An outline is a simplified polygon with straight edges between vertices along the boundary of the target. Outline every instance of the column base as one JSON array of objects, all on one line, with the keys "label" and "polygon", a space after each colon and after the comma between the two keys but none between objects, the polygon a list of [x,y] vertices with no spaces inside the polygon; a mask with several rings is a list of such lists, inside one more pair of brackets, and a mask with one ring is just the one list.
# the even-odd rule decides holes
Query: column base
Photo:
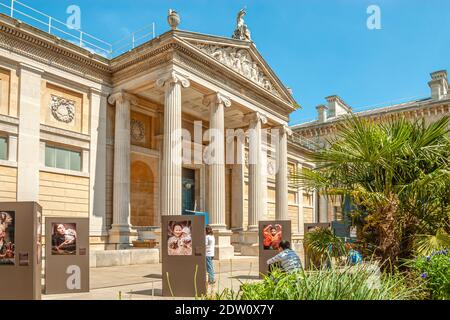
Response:
[{"label": "column base", "polygon": [[240,233],[241,243],[241,255],[244,256],[259,256],[259,238],[258,231],[244,231]]},{"label": "column base", "polygon": [[230,230],[233,232],[233,233],[231,237],[231,244],[233,245],[235,253],[236,252],[240,252],[241,250],[241,234],[243,231],[243,229],[242,228],[236,229],[238,228]]},{"label": "column base", "polygon": [[112,227],[109,231],[109,244],[114,246],[116,250],[123,249],[127,249],[132,247],[132,241],[136,241],[138,237],[137,232],[130,227],[132,226],[122,225],[112,225]]},{"label": "column base", "polygon": [[225,229],[220,229],[218,230],[214,230],[214,235],[216,244],[215,249],[215,260],[223,260],[232,259],[234,256],[234,248],[231,244],[231,236],[233,235],[232,231]]}]

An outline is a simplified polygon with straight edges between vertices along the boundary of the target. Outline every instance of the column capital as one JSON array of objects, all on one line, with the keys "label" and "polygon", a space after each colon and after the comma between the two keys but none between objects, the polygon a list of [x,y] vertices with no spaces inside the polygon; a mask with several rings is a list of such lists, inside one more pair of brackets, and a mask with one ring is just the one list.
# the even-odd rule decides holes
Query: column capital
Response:
[{"label": "column capital", "polygon": [[166,74],[165,74],[159,78],[156,82],[157,87],[164,87],[168,84],[173,83],[180,83],[184,88],[188,88],[190,86],[190,82],[187,76],[182,75],[174,71],[171,72]]},{"label": "column capital", "polygon": [[259,112],[253,112],[255,113],[251,113],[244,116],[245,120],[249,122],[251,125],[251,123],[260,122],[265,125],[268,121],[267,117],[263,114]]},{"label": "column capital", "polygon": [[97,95],[105,97],[109,97],[111,93],[103,91],[101,89],[93,87],[90,87],[89,90],[89,94],[92,95]]},{"label": "column capital", "polygon": [[122,91],[115,93],[111,94],[108,98],[108,103],[112,105],[116,104],[117,103],[123,103],[127,101],[128,101],[133,104],[137,104],[137,98],[133,95],[128,93],[123,90]]},{"label": "column capital", "polygon": [[231,100],[226,96],[219,92],[214,92],[216,93],[209,94],[204,96],[202,103],[206,106],[210,106],[212,103],[219,104],[223,104],[225,108],[226,107],[230,107],[231,105]]},{"label": "column capital", "polygon": [[283,135],[285,135],[292,136],[293,132],[291,128],[287,125],[283,125],[285,124],[274,127],[273,129],[279,130],[279,132]]}]

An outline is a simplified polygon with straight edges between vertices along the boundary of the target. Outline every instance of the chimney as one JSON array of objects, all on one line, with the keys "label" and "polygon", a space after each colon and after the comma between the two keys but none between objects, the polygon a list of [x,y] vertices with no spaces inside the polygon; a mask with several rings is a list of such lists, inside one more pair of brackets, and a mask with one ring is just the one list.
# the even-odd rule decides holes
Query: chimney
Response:
[{"label": "chimney", "polygon": [[431,98],[434,100],[440,100],[446,96],[449,90],[447,72],[446,70],[442,70],[431,73],[431,77],[433,79],[428,83],[431,89]]},{"label": "chimney", "polygon": [[316,107],[318,114],[318,119],[319,123],[323,123],[327,121],[327,113],[328,107],[324,105],[320,105]]},{"label": "chimney", "polygon": [[328,111],[329,109],[328,116],[329,118],[351,113],[351,107],[346,104],[340,97],[336,95],[335,95],[330,96],[325,98],[327,100],[328,104]]}]

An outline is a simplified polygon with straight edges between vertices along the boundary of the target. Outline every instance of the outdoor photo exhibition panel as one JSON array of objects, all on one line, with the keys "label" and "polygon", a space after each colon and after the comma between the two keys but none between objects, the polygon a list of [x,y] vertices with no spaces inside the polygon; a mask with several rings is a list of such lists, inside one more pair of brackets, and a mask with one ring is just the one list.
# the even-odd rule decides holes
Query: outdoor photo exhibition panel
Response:
[{"label": "outdoor photo exhibition panel", "polygon": [[45,276],[45,290],[46,294],[77,293],[84,292],[89,292],[89,218],[66,218],[48,217],[46,220],[45,238],[46,242],[45,251],[46,255]]},{"label": "outdoor photo exhibition panel", "polygon": [[163,296],[186,297],[190,297],[199,296],[206,293],[206,278],[205,237],[205,222],[203,216],[162,216],[162,238],[161,242],[163,289]]},{"label": "outdoor photo exhibition panel", "polygon": [[291,242],[291,221],[259,221],[259,267],[260,275],[267,274],[269,270],[269,266],[267,265],[267,261],[274,256],[279,253],[278,250],[280,242],[286,240]]},{"label": "outdoor photo exhibition panel", "polygon": [[2,289],[0,291],[0,300],[41,300],[41,255],[42,209],[39,204],[32,202],[18,202],[6,203],[0,203],[0,281]]}]

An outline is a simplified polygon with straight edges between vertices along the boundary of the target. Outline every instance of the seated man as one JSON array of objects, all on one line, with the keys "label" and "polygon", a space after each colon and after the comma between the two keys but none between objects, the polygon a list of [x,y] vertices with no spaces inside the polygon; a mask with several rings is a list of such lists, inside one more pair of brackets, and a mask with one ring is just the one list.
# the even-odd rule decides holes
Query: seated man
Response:
[{"label": "seated man", "polygon": [[280,265],[282,270],[287,273],[296,272],[303,268],[302,267],[300,259],[297,255],[291,248],[289,241],[281,241],[278,249],[279,253],[274,257],[268,260],[267,263],[268,265],[272,265],[276,263]]}]

